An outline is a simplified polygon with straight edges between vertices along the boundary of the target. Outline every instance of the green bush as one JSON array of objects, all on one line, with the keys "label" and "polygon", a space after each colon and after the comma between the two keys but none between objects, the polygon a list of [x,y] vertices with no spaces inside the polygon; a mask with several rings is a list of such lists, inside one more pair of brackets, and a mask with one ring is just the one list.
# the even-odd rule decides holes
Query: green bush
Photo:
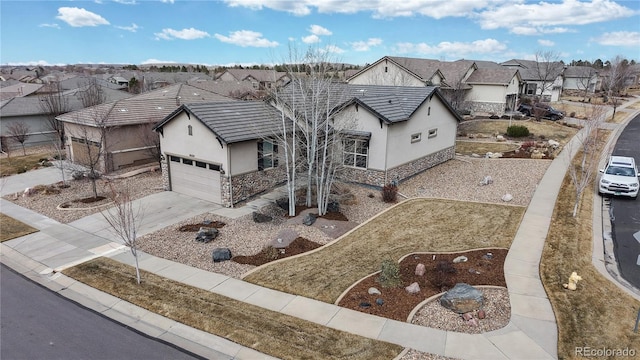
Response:
[{"label": "green bush", "polygon": [[399,265],[397,262],[390,259],[386,259],[382,262],[381,269],[379,278],[379,282],[383,288],[396,287],[401,286],[400,270]]},{"label": "green bush", "polygon": [[525,137],[530,135],[529,129],[525,126],[521,125],[512,125],[507,128],[507,135],[511,137]]}]

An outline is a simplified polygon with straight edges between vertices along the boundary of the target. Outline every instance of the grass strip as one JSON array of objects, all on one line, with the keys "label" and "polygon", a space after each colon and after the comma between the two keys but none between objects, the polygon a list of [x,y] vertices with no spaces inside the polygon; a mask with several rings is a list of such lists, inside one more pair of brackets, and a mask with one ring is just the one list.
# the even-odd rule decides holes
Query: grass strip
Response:
[{"label": "grass strip", "polygon": [[[595,184],[588,186],[584,193],[578,215],[574,218],[572,214],[575,196],[575,188],[567,173],[562,186],[555,207],[540,266],[541,279],[554,310],[559,332],[558,347],[558,358],[563,359],[579,358],[575,348],[587,346],[593,349],[634,349],[637,354],[640,350],[640,334],[634,333],[633,330],[640,302],[624,292],[602,275],[592,264],[593,227],[592,216]],[[585,280],[578,283],[578,289],[574,291],[565,290],[562,286],[574,270]],[[610,132],[601,130],[599,141],[601,149]],[[573,166],[579,166],[577,162],[580,157],[576,155]]]},{"label": "grass strip", "polygon": [[317,324],[248,304],[204,290],[167,279],[145,271],[141,271],[143,282],[140,286],[136,284],[135,272],[132,267],[107,258],[99,258],[62,271],[68,276],[95,288],[153,312],[203,331],[223,337],[266,354],[283,359],[393,359],[404,349],[400,346],[363,337],[322,326]]},{"label": "grass strip", "polygon": [[405,201],[381,213],[368,222],[334,242],[316,251],[268,264],[249,274],[244,280],[270,288],[327,302],[334,303],[341,293],[361,278],[379,270],[384,259],[392,259],[396,261],[401,257],[412,252],[453,252],[485,247],[509,248],[524,214],[524,207],[450,200],[417,198]]},{"label": "grass strip", "polygon": [[41,167],[40,161],[47,158],[51,157],[51,153],[39,153],[35,154],[14,156],[4,158],[0,158],[0,176],[7,176],[16,174],[23,173],[32,169]]},{"label": "grass strip", "polygon": [[456,143],[455,152],[464,155],[478,154],[484,156],[487,152],[498,153],[502,153],[512,151],[517,149],[520,147],[519,144],[507,143],[500,143],[479,141],[475,141],[458,140]]},{"label": "grass strip", "polygon": [[7,215],[0,213],[0,242],[2,242],[16,238],[33,233],[39,231],[39,230],[28,225]]}]

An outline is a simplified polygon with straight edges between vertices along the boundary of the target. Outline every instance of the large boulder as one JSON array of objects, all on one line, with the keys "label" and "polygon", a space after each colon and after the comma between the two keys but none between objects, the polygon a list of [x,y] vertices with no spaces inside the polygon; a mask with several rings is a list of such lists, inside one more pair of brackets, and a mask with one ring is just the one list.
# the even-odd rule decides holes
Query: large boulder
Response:
[{"label": "large boulder", "polygon": [[458,313],[462,314],[474,311],[480,309],[484,302],[484,297],[481,291],[466,283],[458,283],[451,289],[444,294],[440,299],[440,304],[446,308]]},{"label": "large boulder", "polygon": [[233,257],[229,248],[214,248],[212,252],[212,256],[213,262],[218,262],[230,260]]},{"label": "large boulder", "polygon": [[197,232],[195,240],[199,242],[207,243],[213,240],[218,236],[219,232],[220,231],[216,228],[206,227],[200,227],[199,231]]},{"label": "large boulder", "polygon": [[272,217],[268,215],[260,213],[261,212],[253,212],[252,217],[253,215],[253,221],[256,223],[264,223],[272,221]]},{"label": "large boulder", "polygon": [[308,213],[303,219],[303,221],[302,221],[304,225],[309,226],[313,225],[315,222],[317,217],[316,215],[312,213]]}]

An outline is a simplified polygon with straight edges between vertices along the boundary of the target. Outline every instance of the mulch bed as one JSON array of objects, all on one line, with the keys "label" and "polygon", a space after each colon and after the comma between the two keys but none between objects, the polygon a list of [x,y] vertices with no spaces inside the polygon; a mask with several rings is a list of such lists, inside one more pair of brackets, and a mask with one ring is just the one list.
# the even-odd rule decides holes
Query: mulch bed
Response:
[{"label": "mulch bed", "polygon": [[[504,276],[504,262],[508,249],[486,249],[450,254],[432,253],[407,256],[400,264],[400,273],[402,285],[396,288],[383,288],[378,281],[379,274],[372,275],[364,279],[352,288],[348,292],[339,302],[339,306],[395,320],[406,322],[409,315],[414,308],[427,298],[445,291],[452,287],[457,283],[466,283],[472,285],[490,285],[506,287],[506,282]],[[436,267],[440,261],[447,261],[455,271],[452,275],[440,277],[442,284],[438,284],[438,274]],[[409,294],[404,288],[415,282],[420,285],[420,292],[416,294]],[[415,275],[415,269],[420,262],[426,266],[426,273],[422,276]],[[452,260],[461,255],[467,256],[468,261],[454,264]],[[372,286],[381,291],[381,295],[371,295],[367,292]],[[493,254],[491,259],[482,258],[489,252]],[[375,304],[378,297],[384,301],[382,305]]]},{"label": "mulch bed", "polygon": [[226,223],[219,221],[211,221],[207,223],[203,222],[196,224],[189,224],[181,226],[178,230],[182,232],[195,232],[199,231],[201,227],[210,228],[214,228],[218,229],[223,227],[227,224]]},{"label": "mulch bed", "polygon": [[260,253],[249,256],[234,256],[231,260],[237,263],[258,266],[280,259],[296,255],[307,252],[323,246],[319,244],[302,237],[298,237],[290,244],[286,247],[281,249],[277,249],[271,246],[264,248]]}]

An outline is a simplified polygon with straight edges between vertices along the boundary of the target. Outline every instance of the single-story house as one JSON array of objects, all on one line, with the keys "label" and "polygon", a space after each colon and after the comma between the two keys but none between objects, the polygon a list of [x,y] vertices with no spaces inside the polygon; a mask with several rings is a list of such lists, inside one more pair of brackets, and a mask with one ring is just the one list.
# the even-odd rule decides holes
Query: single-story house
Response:
[{"label": "single-story house", "polygon": [[275,108],[261,101],[228,101],[224,102],[192,103],[182,105],[153,127],[160,135],[160,145],[162,153],[162,168],[164,189],[196,197],[229,207],[251,196],[272,188],[285,180],[285,172],[278,160],[278,142],[267,140],[279,132],[280,114]]},{"label": "single-story house", "polygon": [[517,109],[518,96],[521,82],[522,82],[519,71],[514,69],[499,67],[491,67],[487,68],[480,68],[473,72],[465,81],[471,87],[466,95],[466,107],[473,112],[477,112],[498,114],[502,114],[506,111],[513,111]]},{"label": "single-story house", "polygon": [[595,92],[598,81],[598,71],[592,67],[588,66],[568,66],[564,69],[563,76],[563,91],[572,91],[581,95],[588,94],[592,94]]},{"label": "single-story house", "polygon": [[277,72],[273,70],[253,69],[232,69],[225,69],[222,73],[216,75],[216,80],[238,82],[243,81],[247,81],[251,82],[254,89],[259,90],[268,90],[287,83],[290,79],[286,72]]},{"label": "single-story house", "polygon": [[98,163],[97,170],[101,172],[110,172],[127,166],[156,161],[158,143],[157,134],[151,130],[154,124],[160,121],[182,104],[189,103],[219,101],[228,101],[229,98],[184,84],[176,84],[121,100],[103,104],[60,115],[56,118],[63,122],[67,140],[66,145],[68,158],[75,162],[86,163],[90,154],[99,154],[100,162],[97,158],[90,161]]}]

